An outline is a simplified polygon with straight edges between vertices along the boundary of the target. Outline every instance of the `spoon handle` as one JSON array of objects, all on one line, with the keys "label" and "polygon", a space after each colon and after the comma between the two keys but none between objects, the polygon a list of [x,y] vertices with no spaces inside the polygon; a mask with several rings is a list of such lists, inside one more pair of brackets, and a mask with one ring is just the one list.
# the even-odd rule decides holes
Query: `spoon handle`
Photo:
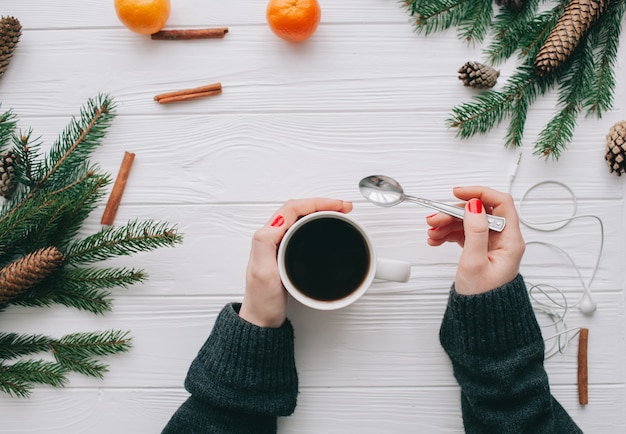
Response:
[{"label": "spoon handle", "polygon": [[[422,198],[410,196],[405,196],[405,200],[413,202],[432,209],[438,211],[442,212],[457,218],[462,219],[464,218],[464,208]],[[488,227],[495,231],[500,232],[505,228],[506,220],[502,217],[487,214]]]}]

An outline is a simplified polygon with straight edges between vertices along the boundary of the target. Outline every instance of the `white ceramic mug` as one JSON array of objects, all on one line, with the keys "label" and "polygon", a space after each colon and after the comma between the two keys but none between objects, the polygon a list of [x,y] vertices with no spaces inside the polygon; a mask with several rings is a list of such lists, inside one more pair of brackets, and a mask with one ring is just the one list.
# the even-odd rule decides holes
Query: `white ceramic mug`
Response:
[{"label": "white ceramic mug", "polygon": [[345,214],[332,211],[320,211],[302,217],[287,231],[280,244],[278,252],[278,266],[281,279],[288,292],[301,303],[311,308],[323,310],[332,310],[346,307],[360,298],[367,290],[374,279],[402,282],[408,281],[410,274],[410,264],[403,261],[385,259],[377,257],[373,243],[364,228],[357,221]]}]

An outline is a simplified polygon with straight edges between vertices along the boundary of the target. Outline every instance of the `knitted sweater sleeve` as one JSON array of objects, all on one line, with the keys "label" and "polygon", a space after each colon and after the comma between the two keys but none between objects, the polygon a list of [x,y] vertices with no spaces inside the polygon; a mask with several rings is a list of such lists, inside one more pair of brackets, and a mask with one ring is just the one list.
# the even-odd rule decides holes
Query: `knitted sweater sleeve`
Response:
[{"label": "knitted sweater sleeve", "polygon": [[467,296],[459,294],[452,288],[440,331],[440,342],[451,360],[455,376],[461,388],[461,402],[465,432],[470,433],[578,433],[582,432],[551,394],[547,375],[544,369],[544,342],[522,276],[518,275],[514,280],[503,286],[483,294]]},{"label": "knitted sweater sleeve", "polygon": [[291,323],[287,320],[280,328],[274,329],[257,327],[239,317],[240,304],[234,303],[228,305],[220,312],[210,335],[190,367],[184,384],[190,396],[178,409],[163,430],[163,434],[198,433],[227,434],[276,433],[277,417],[291,414],[295,409],[298,390],[298,382],[294,354],[294,335]]}]

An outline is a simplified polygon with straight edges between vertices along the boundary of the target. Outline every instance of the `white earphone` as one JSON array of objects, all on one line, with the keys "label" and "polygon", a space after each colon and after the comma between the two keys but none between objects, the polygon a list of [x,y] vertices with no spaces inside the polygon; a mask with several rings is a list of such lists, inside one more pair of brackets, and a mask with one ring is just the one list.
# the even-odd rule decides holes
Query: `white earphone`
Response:
[{"label": "white earphone", "polygon": [[[526,245],[539,245],[556,251],[566,258],[576,272],[582,288],[582,296],[573,304],[569,303],[564,293],[558,288],[544,284],[529,285],[529,295],[535,308],[549,317],[551,321],[550,326],[555,329],[555,334],[545,339],[546,342],[554,339],[554,344],[550,347],[546,345],[546,358],[565,351],[569,342],[578,335],[580,328],[568,328],[566,321],[568,313],[572,307],[576,307],[585,315],[592,315],[597,309],[597,305],[593,299],[590,288],[597,272],[602,255],[604,243],[604,226],[602,220],[596,215],[576,215],[577,209],[577,200],[573,191],[566,184],[556,181],[544,181],[531,186],[522,196],[519,201],[518,210],[520,223],[529,228],[541,232],[553,232],[563,228],[575,220],[582,219],[592,219],[598,222],[600,233],[600,241],[595,263],[591,274],[587,282],[586,282],[572,257],[563,249],[553,244],[540,241],[529,241]],[[549,184],[559,186],[567,191],[571,196],[573,207],[571,215],[562,219],[547,221],[529,221],[523,217],[523,209],[524,202],[530,193],[539,187]],[[521,158],[521,153],[516,160],[515,165],[509,179],[509,192],[517,172]]]}]

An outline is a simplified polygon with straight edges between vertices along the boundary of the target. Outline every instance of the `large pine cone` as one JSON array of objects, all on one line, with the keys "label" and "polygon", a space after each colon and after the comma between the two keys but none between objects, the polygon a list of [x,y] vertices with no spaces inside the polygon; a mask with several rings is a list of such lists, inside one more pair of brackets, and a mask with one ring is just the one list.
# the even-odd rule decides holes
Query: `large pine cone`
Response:
[{"label": "large pine cone", "polygon": [[536,57],[534,64],[537,74],[541,76],[545,76],[556,70],[560,65],[566,61],[574,50],[579,44],[583,36],[587,32],[598,17],[603,13],[610,1],[611,0],[571,0],[549,35]]},{"label": "large pine cone", "polygon": [[626,171],[626,121],[620,121],[611,127],[606,137],[606,150],[605,159],[608,164],[610,172],[619,176]]},{"label": "large pine cone", "polygon": [[10,60],[21,35],[22,28],[20,23],[15,17],[2,17],[0,20],[0,76],[1,78],[8,66]]},{"label": "large pine cone", "polygon": [[53,246],[37,250],[7,265],[0,270],[0,306],[5,305],[9,302],[17,297],[28,289],[41,282],[60,266],[64,260],[64,255],[55,247]]},{"label": "large pine cone", "polygon": [[463,81],[464,85],[482,89],[490,88],[495,85],[499,76],[500,72],[491,67],[491,66],[476,62],[470,61],[462,66],[458,71],[459,75],[459,79]]},{"label": "large pine cone", "polygon": [[6,198],[10,198],[12,194],[15,190],[16,185],[13,181],[14,175],[14,171],[15,155],[10,150],[2,159],[0,162],[0,195]]}]

